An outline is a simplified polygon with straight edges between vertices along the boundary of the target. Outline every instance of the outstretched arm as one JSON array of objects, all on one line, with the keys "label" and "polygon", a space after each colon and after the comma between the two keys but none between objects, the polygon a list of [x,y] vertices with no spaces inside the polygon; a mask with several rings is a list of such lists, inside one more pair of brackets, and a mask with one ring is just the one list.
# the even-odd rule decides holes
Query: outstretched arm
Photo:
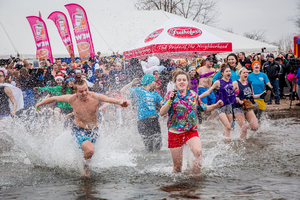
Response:
[{"label": "outstretched arm", "polygon": [[221,100],[220,99],[217,103],[207,106],[206,105],[206,110],[203,112],[209,112],[215,110],[217,108],[222,106],[223,105],[223,101]]},{"label": "outstretched arm", "polygon": [[205,97],[209,95],[215,88],[219,88],[220,84],[220,81],[216,80],[218,81],[214,82],[214,84],[205,92],[200,95],[199,96],[200,99]]},{"label": "outstretched arm", "polygon": [[117,104],[123,107],[128,107],[130,105],[129,102],[115,99],[114,98],[110,98],[106,96],[101,94],[95,93],[95,97],[100,101],[110,103]]},{"label": "outstretched arm", "polygon": [[128,89],[135,84],[139,83],[141,80],[140,78],[136,78],[132,80],[133,81],[129,83],[123,87],[120,91],[121,93],[125,93],[128,92]]},{"label": "outstretched arm", "polygon": [[40,106],[56,102],[58,101],[59,102],[69,102],[71,98],[74,95],[63,95],[61,96],[54,96],[50,98],[44,100],[40,102],[35,105],[35,108],[39,109]]},{"label": "outstretched arm", "polygon": [[221,76],[221,70],[219,70],[215,75],[212,80],[214,82],[216,82]]}]

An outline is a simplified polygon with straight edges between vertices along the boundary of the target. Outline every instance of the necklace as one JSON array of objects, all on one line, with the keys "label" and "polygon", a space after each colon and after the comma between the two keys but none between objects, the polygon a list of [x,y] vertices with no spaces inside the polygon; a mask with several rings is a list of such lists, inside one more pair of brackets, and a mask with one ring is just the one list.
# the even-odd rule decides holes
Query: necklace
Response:
[{"label": "necklace", "polygon": [[180,93],[178,93],[178,88],[176,94],[177,92],[177,96],[178,98],[183,100],[184,99],[189,95],[190,90],[189,88],[185,96],[183,97],[180,96]]}]

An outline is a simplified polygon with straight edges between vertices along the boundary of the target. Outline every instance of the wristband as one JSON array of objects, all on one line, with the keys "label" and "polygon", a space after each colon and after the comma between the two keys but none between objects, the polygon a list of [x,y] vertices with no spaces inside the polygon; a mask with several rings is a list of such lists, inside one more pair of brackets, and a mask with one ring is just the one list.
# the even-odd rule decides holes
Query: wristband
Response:
[{"label": "wristband", "polygon": [[36,109],[41,109],[38,107],[36,107]]},{"label": "wristband", "polygon": [[72,112],[73,117],[74,116],[74,112]]},{"label": "wristband", "polygon": [[134,85],[133,81],[132,84],[133,85]]},{"label": "wristband", "polygon": [[168,102],[170,101],[168,99],[167,102],[170,106],[172,103]]}]

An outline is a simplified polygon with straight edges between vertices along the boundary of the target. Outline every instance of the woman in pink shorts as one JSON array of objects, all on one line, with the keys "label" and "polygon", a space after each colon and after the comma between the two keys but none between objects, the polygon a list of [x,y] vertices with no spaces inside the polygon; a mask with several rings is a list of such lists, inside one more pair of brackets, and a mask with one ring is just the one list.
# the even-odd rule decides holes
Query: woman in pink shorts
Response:
[{"label": "woman in pink shorts", "polygon": [[204,111],[209,112],[222,105],[224,103],[220,100],[215,104],[205,107],[202,103],[197,94],[193,90],[189,89],[190,77],[185,71],[179,70],[173,74],[173,82],[175,83],[177,90],[169,91],[164,98],[160,112],[162,116],[168,113],[168,120],[167,125],[169,130],[168,133],[168,148],[170,148],[174,166],[173,168],[173,172],[181,172],[182,168],[183,148],[182,148],[184,144],[187,144],[190,148],[194,156],[194,159],[192,169],[193,173],[197,173],[201,170],[202,152],[202,148],[200,139],[198,134],[197,127],[197,109],[200,109]]}]

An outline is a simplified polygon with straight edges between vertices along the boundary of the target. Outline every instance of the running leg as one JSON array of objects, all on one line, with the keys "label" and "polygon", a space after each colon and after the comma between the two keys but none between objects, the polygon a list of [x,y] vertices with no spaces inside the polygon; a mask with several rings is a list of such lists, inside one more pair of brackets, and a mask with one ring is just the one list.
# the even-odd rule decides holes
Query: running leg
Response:
[{"label": "running leg", "polygon": [[173,161],[173,166],[174,164],[173,171],[174,172],[181,172],[182,170],[183,153],[183,151],[182,147],[178,147],[176,148],[170,148],[171,153]]},{"label": "running leg", "polygon": [[191,139],[187,141],[187,143],[191,150],[194,156],[193,164],[192,169],[193,173],[199,173],[201,169],[202,159],[202,148],[201,141],[199,137],[192,137]]},{"label": "running leg", "polygon": [[[227,115],[224,113],[222,113],[218,115],[225,128],[224,132],[223,133],[224,136],[226,137],[230,137],[231,123],[232,121],[232,114]],[[231,118],[231,120],[229,119],[230,118]],[[229,118],[227,117],[229,116]]]}]

